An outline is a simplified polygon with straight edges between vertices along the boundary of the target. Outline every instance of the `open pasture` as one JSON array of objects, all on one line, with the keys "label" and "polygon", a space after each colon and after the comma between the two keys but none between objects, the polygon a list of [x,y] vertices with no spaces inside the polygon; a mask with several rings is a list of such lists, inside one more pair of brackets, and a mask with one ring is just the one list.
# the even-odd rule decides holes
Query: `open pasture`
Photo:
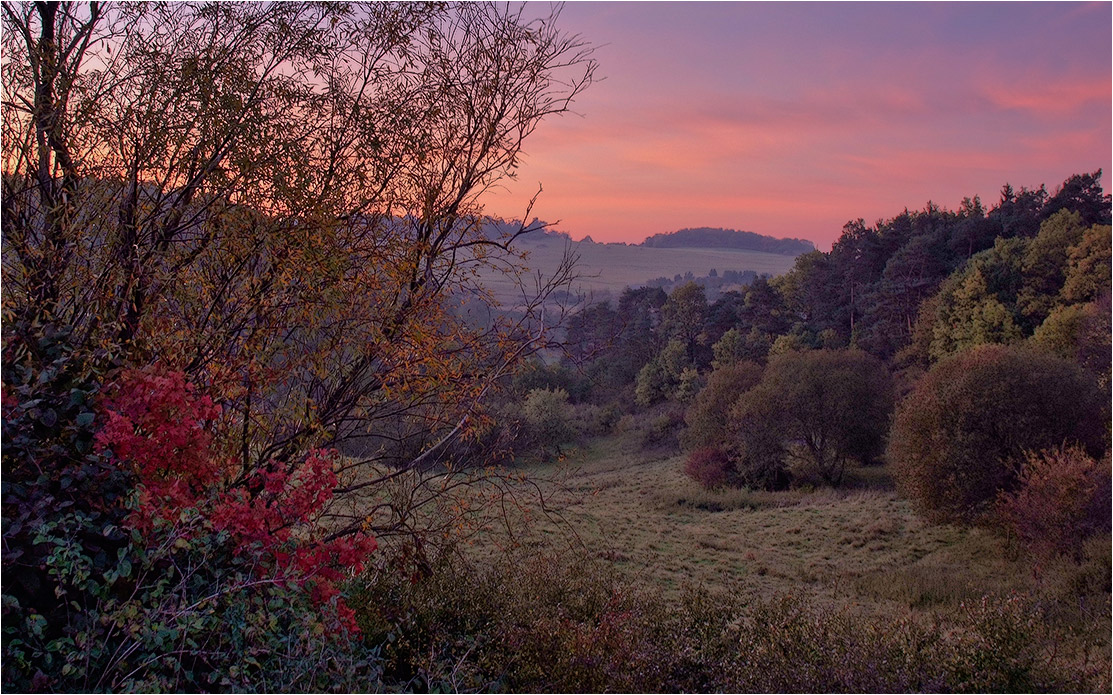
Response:
[{"label": "open pasture", "polygon": [[[531,274],[541,273],[544,278],[551,278],[567,249],[577,257],[576,278],[568,289],[571,293],[590,297],[595,301],[611,298],[616,300],[624,288],[639,286],[656,277],[682,275],[690,271],[695,277],[706,276],[713,268],[720,273],[727,270],[751,270],[759,274],[780,275],[791,269],[795,261],[794,256],[730,249],[686,248],[657,248],[576,242],[565,242],[550,235],[523,243],[521,248],[527,252],[525,262]],[[503,305],[513,306],[521,302],[521,293],[514,282],[498,273],[489,270],[482,275],[483,282]]]}]

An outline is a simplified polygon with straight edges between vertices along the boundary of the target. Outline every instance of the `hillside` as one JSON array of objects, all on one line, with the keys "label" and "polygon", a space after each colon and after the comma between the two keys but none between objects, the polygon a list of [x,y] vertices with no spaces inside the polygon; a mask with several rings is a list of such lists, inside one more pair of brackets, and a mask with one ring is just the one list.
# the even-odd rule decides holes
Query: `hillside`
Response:
[{"label": "hillside", "polygon": [[[651,280],[663,276],[670,278],[690,272],[697,277],[708,275],[712,269],[720,273],[731,270],[740,272],[749,270],[759,274],[780,275],[792,268],[795,257],[785,254],[729,248],[665,248],[616,244],[599,244],[586,241],[575,242],[562,235],[551,233],[526,236],[520,247],[527,252],[526,263],[531,272],[538,272],[547,277],[552,276],[566,249],[577,256],[578,277],[573,283],[570,291],[591,296],[598,301],[608,298],[617,298],[624,288],[645,285]],[[520,296],[515,285],[508,279],[494,273],[484,274],[484,282],[504,304],[513,305]]]},{"label": "hillside", "polygon": [[724,249],[735,249],[780,254],[794,257],[815,250],[811,241],[793,238],[777,238],[758,234],[751,232],[726,229],[701,227],[681,229],[675,232],[658,234],[648,237],[641,246],[656,248],[686,248],[690,247]]}]

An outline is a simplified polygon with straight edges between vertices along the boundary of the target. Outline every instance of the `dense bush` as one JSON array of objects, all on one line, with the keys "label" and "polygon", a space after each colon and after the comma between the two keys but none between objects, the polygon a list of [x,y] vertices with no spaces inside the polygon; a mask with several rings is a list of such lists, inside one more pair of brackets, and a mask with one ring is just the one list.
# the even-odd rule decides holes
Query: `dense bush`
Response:
[{"label": "dense bush", "polygon": [[710,447],[693,450],[686,459],[684,470],[686,474],[705,488],[711,489],[724,486],[731,481],[735,473],[734,463],[728,455],[721,449]]},{"label": "dense bush", "polygon": [[537,388],[528,393],[522,406],[522,415],[526,428],[525,435],[529,443],[538,449],[544,458],[553,454],[561,456],[561,445],[570,441],[575,435],[572,423],[574,412],[568,401],[568,393],[562,389]]},{"label": "dense bush", "polygon": [[1045,559],[1061,553],[1080,560],[1085,541],[1092,535],[1110,528],[1110,469],[1108,456],[1100,463],[1075,446],[1041,452],[1029,452],[1023,462],[1015,490],[1002,493],[997,503],[997,512],[1001,520],[1028,548],[1036,558]]},{"label": "dense bush", "polygon": [[681,442],[685,447],[692,448],[722,446],[729,442],[728,418],[731,407],[740,396],[758,383],[761,377],[761,368],[753,362],[739,362],[717,368],[710,375],[707,382],[685,414],[687,428],[682,435]]},{"label": "dense bush", "polygon": [[1002,490],[1012,490],[1017,480],[1014,464],[1027,452],[1076,443],[1096,457],[1104,451],[1107,437],[1108,410],[1092,379],[1073,363],[1054,356],[1002,345],[984,345],[943,360],[926,374],[899,407],[888,451],[900,488],[926,512],[939,519],[970,521],[986,511]]},{"label": "dense bush", "polygon": [[[314,522],[336,487],[333,456],[317,451],[302,461],[276,464],[236,485],[236,470],[214,451],[207,427],[221,412],[211,399],[196,392],[179,372],[121,371],[103,388],[78,388],[61,349],[54,371],[46,370],[33,379],[16,365],[6,365],[4,376],[4,687],[15,690],[200,690],[236,688],[319,689],[366,687],[377,678],[377,663],[351,639],[356,624],[339,591],[349,571],[359,570],[375,543],[366,533],[331,539]],[[68,409],[42,411],[59,387],[68,387]],[[38,431],[33,422],[46,416],[56,437]]]},{"label": "dense bush", "polygon": [[668,597],[631,582],[598,561],[576,553],[540,556],[507,555],[484,570],[456,556],[433,562],[422,578],[412,582],[388,563],[364,576],[354,598],[366,645],[383,651],[385,683],[408,690],[493,690],[546,692],[903,692],[1069,691],[1092,688],[1097,676],[1095,668],[1052,661],[1048,656],[1063,646],[1064,637],[1048,627],[1038,606],[1020,596],[990,597],[970,603],[942,621],[866,617],[846,610],[825,610],[788,596],[747,604],[694,589]]}]

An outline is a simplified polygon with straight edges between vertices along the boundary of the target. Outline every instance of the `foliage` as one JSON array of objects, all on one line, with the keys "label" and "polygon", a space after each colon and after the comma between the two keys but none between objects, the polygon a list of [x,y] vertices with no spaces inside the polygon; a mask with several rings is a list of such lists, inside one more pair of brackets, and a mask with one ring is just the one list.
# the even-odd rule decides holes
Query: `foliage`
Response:
[{"label": "foliage", "polygon": [[1104,290],[1108,291],[1111,273],[1111,257],[1113,250],[1111,239],[1113,228],[1109,225],[1094,225],[1084,231],[1081,239],[1070,249],[1061,294],[1064,300],[1072,303],[1083,302],[1096,299]]},{"label": "foliage", "polygon": [[693,589],[669,599],[626,579],[581,552],[555,555],[507,555],[486,570],[459,558],[441,558],[415,583],[390,570],[370,573],[361,581],[359,618],[367,643],[383,649],[386,683],[402,689],[610,692],[795,692],[800,691],[901,692],[1068,691],[1088,687],[1096,675],[1094,667],[1077,667],[1053,659],[1065,637],[1046,626],[1038,606],[1020,596],[988,597],[968,603],[942,621],[866,617],[848,610],[821,609],[798,597],[784,596],[745,605],[729,597]]},{"label": "foliage", "polygon": [[684,425],[684,411],[672,404],[667,403],[650,410],[636,419],[638,434],[638,444],[644,450],[656,450],[665,449],[676,452],[679,448],[679,437]]},{"label": "foliage", "polygon": [[699,339],[707,315],[708,307],[704,290],[699,284],[689,283],[673,291],[661,309],[661,334],[671,342],[677,342],[683,346],[685,359],[690,365],[698,362]]},{"label": "foliage", "polygon": [[[86,401],[89,390],[70,388],[71,408],[52,424],[52,431],[79,433],[51,448],[34,446],[37,433],[27,419],[45,399],[4,399],[5,446],[5,576],[19,579],[4,586],[4,684],[17,689],[88,690],[151,689],[193,690],[220,687],[253,687],[264,680],[282,688],[331,688],[375,677],[375,661],[352,645],[353,615],[340,596],[340,584],[376,546],[369,535],[327,537],[316,522],[335,488],[334,458],[321,451],[300,465],[280,467],[236,481],[236,468],[214,453],[206,424],[220,414],[208,396],[199,395],[181,373],[148,370],[120,372],[92,403]],[[5,369],[5,392],[47,395],[56,387],[47,378],[19,388],[20,369]],[[51,489],[86,497],[85,501],[56,497]],[[27,479],[31,466],[41,471],[37,479]]]},{"label": "foliage", "polygon": [[693,450],[688,456],[685,462],[684,470],[687,475],[705,488],[712,489],[727,485],[731,480],[735,471],[733,462],[728,454],[721,449],[708,447]]},{"label": "foliage", "polygon": [[1096,533],[1110,531],[1110,472],[1108,452],[1100,464],[1079,447],[1065,447],[1041,452],[1029,452],[1018,465],[1020,470],[1015,490],[1001,492],[997,503],[996,512],[1002,523],[1024,543],[1036,558],[1046,559],[1062,553],[1080,561],[1085,540]]},{"label": "foliage", "polygon": [[1075,365],[1058,357],[1014,347],[983,345],[943,360],[928,372],[899,407],[890,438],[888,457],[895,469],[900,488],[926,512],[939,519],[972,521],[985,511],[1001,490],[1013,490],[1017,475],[1010,464],[1025,452],[1078,443],[1093,455],[1099,455],[1106,446],[1108,414],[1104,400],[1091,379]]},{"label": "foliage", "polygon": [[560,445],[571,440],[575,433],[572,427],[573,408],[568,401],[568,394],[562,389],[550,390],[546,388],[530,390],[522,406],[522,415],[527,426],[529,439],[547,455],[551,451],[559,456],[561,452]]},{"label": "foliage", "polygon": [[[45,549],[50,585],[68,608],[64,622],[55,622],[4,594],[4,689],[75,692],[135,690],[208,691],[216,689],[349,690],[371,687],[378,679],[378,661],[350,639],[349,626],[334,609],[336,602],[322,606],[287,575],[276,574],[252,552],[238,552],[229,535],[206,523],[196,509],[184,508],[174,520],[160,518],[145,532],[102,526],[82,513],[64,513],[38,527],[34,546]],[[123,539],[113,555],[91,554],[85,538],[102,534]]]},{"label": "foliage", "polygon": [[[1106,226],[1082,227],[1082,216],[1064,209],[1044,220],[1035,238],[998,239],[993,248],[978,254],[945,281],[936,297],[921,306],[915,332],[914,349],[929,361],[935,361],[960,350],[986,343],[1015,343],[1042,330],[1044,341],[1050,330],[1062,333],[1064,317],[1077,314],[1086,303],[1096,300],[1109,289],[1109,277],[1098,273],[1108,268],[1109,232]],[[1057,329],[1042,329],[1050,321]]]},{"label": "foliage", "polygon": [[[530,20],[523,8],[488,4],[230,3],[112,4],[5,4],[3,14],[4,161],[3,216],[5,341],[18,329],[34,344],[45,325],[66,326],[76,354],[103,372],[115,363],[135,368],[160,363],[211,389],[223,406],[214,436],[247,475],[265,472],[273,459],[288,465],[316,449],[364,437],[359,463],[366,483],[385,465],[427,471],[431,461],[447,463],[448,445],[481,429],[478,404],[517,361],[544,346],[553,322],[540,320],[540,305],[570,273],[570,257],[544,282],[526,277],[512,243],[533,228],[484,225],[481,195],[515,171],[524,142],[547,118],[564,112],[591,82],[595,66],[587,44],[557,28],[557,14]],[[485,268],[523,289],[515,316],[502,315],[477,279]],[[479,326],[457,310],[465,297],[488,310]]]},{"label": "foliage", "polygon": [[689,448],[725,446],[729,440],[728,418],[731,407],[739,397],[758,383],[761,377],[761,368],[753,362],[740,362],[717,368],[709,375],[707,383],[684,414],[687,427],[682,436],[682,443]]},{"label": "foliage", "polygon": [[677,400],[688,403],[699,392],[701,377],[689,357],[689,352],[683,340],[675,338],[668,341],[658,354],[639,371],[635,383],[635,392],[636,402],[642,406],[650,406],[664,400]]},{"label": "foliage", "polygon": [[771,359],[759,383],[740,397],[731,411],[743,456],[756,456],[759,451],[771,458],[766,467],[788,466],[800,480],[814,479],[837,486],[841,481],[849,459],[868,465],[881,453],[892,407],[892,383],[884,363],[860,351],[818,350],[780,354]]},{"label": "foliage", "polygon": [[641,246],[663,248],[673,247],[724,248],[745,249],[770,253],[777,253],[789,255],[795,255],[811,251],[815,247],[810,241],[798,239],[779,239],[749,232],[715,228],[697,228],[693,229],[681,229],[674,232],[657,234],[647,237]]}]

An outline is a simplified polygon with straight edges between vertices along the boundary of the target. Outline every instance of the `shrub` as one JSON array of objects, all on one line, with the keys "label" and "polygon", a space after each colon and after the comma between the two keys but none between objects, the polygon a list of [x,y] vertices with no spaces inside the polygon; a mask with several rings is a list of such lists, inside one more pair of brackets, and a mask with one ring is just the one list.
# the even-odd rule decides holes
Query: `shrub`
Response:
[{"label": "shrub", "polygon": [[[332,454],[316,451],[303,462],[271,465],[235,485],[236,473],[214,450],[205,426],[220,413],[209,397],[198,394],[179,372],[124,371],[106,388],[69,390],[71,422],[61,424],[57,410],[50,428],[39,431],[27,420],[44,399],[19,400],[20,386],[4,399],[5,471],[20,472],[5,484],[4,687],[17,690],[199,690],[260,687],[307,689],[366,687],[374,681],[377,662],[350,639],[355,622],[339,591],[349,571],[360,569],[375,541],[365,534],[329,539],[316,522],[336,486]],[[52,432],[69,432],[72,426],[78,434],[45,447]],[[14,370],[5,372],[5,397],[20,379]],[[42,475],[28,481],[23,464],[37,463]],[[50,490],[64,490],[72,499],[61,499]],[[99,475],[105,469],[116,469],[116,478]],[[12,586],[9,571],[24,579]],[[115,489],[117,497],[97,497]],[[33,379],[42,393],[44,381]]]},{"label": "shrub", "polygon": [[679,446],[679,433],[683,426],[683,411],[671,406],[671,404],[662,404],[662,406],[639,417],[637,421],[639,436],[639,445],[643,450],[664,449],[677,450]]},{"label": "shrub", "polygon": [[729,456],[720,449],[711,447],[693,450],[687,458],[684,469],[686,474],[705,488],[711,489],[724,486],[730,482],[735,473],[735,467]]},{"label": "shrub", "polygon": [[743,605],[734,598],[694,589],[669,597],[630,580],[596,559],[572,551],[558,554],[503,556],[483,568],[456,555],[432,562],[430,572],[414,582],[386,566],[363,577],[356,593],[359,619],[368,647],[381,649],[385,659],[384,684],[393,689],[573,692],[965,692],[1077,691],[1094,686],[1098,669],[1051,656],[1064,645],[1063,636],[1048,626],[1041,608],[1021,596],[985,597],[937,619],[867,617],[848,610],[819,608],[798,597],[782,596]]},{"label": "shrub", "polygon": [[899,407],[887,451],[901,489],[927,513],[940,520],[970,521],[987,511],[1001,490],[1013,490],[1017,477],[1011,462],[1019,460],[1025,451],[1048,449],[1065,443],[1077,443],[1094,456],[1105,450],[1107,416],[1103,400],[1092,380],[1073,363],[1054,356],[1001,345],[983,345],[943,360],[926,374]]},{"label": "shrub", "polygon": [[753,362],[740,362],[716,368],[710,375],[706,386],[700,392],[685,414],[687,426],[681,437],[682,444],[688,448],[721,447],[729,442],[728,419],[731,406],[740,396],[758,383],[761,377],[761,368]]},{"label": "shrub", "polygon": [[1023,541],[1037,558],[1049,558],[1059,554],[1066,554],[1080,561],[1085,539],[1097,532],[1110,530],[1110,471],[1108,454],[1100,464],[1078,447],[1066,447],[1048,451],[1028,453],[1023,461],[1015,490],[1002,492],[997,503],[997,512],[1001,522]]},{"label": "shrub", "polygon": [[531,442],[547,457],[550,453],[561,454],[560,445],[569,441],[575,434],[572,427],[573,409],[568,400],[568,393],[562,389],[551,390],[547,388],[530,390],[523,405],[522,413]]}]

